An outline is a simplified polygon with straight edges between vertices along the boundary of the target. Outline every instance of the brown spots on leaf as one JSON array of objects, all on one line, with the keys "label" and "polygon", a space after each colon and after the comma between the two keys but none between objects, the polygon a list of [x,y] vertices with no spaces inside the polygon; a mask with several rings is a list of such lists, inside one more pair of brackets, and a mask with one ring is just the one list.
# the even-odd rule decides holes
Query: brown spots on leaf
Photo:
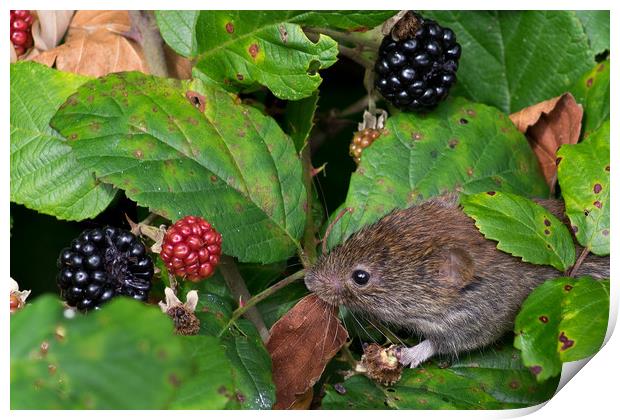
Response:
[{"label": "brown spots on leaf", "polygon": [[476,116],[476,112],[472,109],[467,109],[466,111],[467,115],[471,116],[469,117],[474,117]]},{"label": "brown spots on leaf", "polygon": [[604,236],[608,236],[609,234],[609,230],[607,229],[603,229],[602,231],[602,235]]},{"label": "brown spots on leaf", "polygon": [[494,191],[488,191],[487,194],[491,196],[493,196],[497,193]]},{"label": "brown spots on leaf", "polygon": [[235,211],[239,213],[243,211],[243,205],[242,207],[241,203],[238,202],[234,204],[234,207]]},{"label": "brown spots on leaf", "polygon": [[544,220],[544,225],[548,227],[551,226],[551,222],[546,218]]},{"label": "brown spots on leaf", "polygon": [[599,194],[602,190],[602,185],[597,183],[597,184],[594,185],[593,190],[595,194]]},{"label": "brown spots on leaf", "polygon": [[470,177],[474,176],[473,175],[473,168],[469,167],[466,170],[467,175]]},{"label": "brown spots on leaf", "polygon": [[593,202],[593,205],[598,208],[601,209],[602,207],[602,203],[598,200],[597,200]]},{"label": "brown spots on leaf", "polygon": [[610,167],[608,164],[605,168],[605,171],[609,172],[610,171]]},{"label": "brown spots on leaf", "polygon": [[155,106],[152,107],[152,112],[155,113],[159,112],[158,111],[158,108]]},{"label": "brown spots on leaf", "polygon": [[286,44],[288,40],[288,33],[286,29],[285,25],[281,24],[278,28],[280,36],[280,38],[283,44]]},{"label": "brown spots on leaf", "polygon": [[246,399],[245,395],[238,391],[237,390],[236,396],[237,400],[241,403],[242,403],[246,401]]},{"label": "brown spots on leaf", "polygon": [[48,366],[48,371],[50,375],[54,375],[56,373],[57,369],[56,365],[50,364]]},{"label": "brown spots on leaf", "polygon": [[520,383],[518,380],[514,379],[508,384],[511,389],[515,390],[519,388],[521,384]]},{"label": "brown spots on leaf", "polygon": [[186,97],[192,105],[194,105],[201,113],[205,111],[206,101],[206,100],[205,96],[198,93],[194,91],[187,91],[186,93]]},{"label": "brown spots on leaf", "polygon": [[564,290],[568,292],[572,290],[573,288],[573,286],[569,284],[567,284],[564,286]]},{"label": "brown spots on leaf", "polygon": [[468,124],[469,121],[467,119],[463,118],[462,117],[459,121],[459,124],[464,125]]},{"label": "brown spots on leaf", "polygon": [[422,133],[418,132],[414,132],[413,134],[412,132],[412,138],[414,141],[418,141],[422,139],[423,137]]},{"label": "brown spots on leaf", "polygon": [[587,217],[590,213],[591,212],[587,209],[584,209],[584,216],[585,216]]},{"label": "brown spots on leaf", "polygon": [[225,26],[225,28],[226,32],[230,34],[234,33],[234,24],[231,22],[227,22]]},{"label": "brown spots on leaf", "polygon": [[547,229],[544,230],[545,235],[550,235],[551,232]]},{"label": "brown spots on leaf", "polygon": [[95,121],[96,122],[91,122],[89,125],[89,129],[90,127],[91,131],[96,132],[100,130],[101,129],[101,125],[100,123]]},{"label": "brown spots on leaf", "polygon": [[177,376],[173,373],[171,373],[168,378],[168,381],[173,387],[178,388],[181,384],[181,382]]},{"label": "brown spots on leaf", "polygon": [[503,133],[507,133],[510,130],[509,127],[505,126],[504,126],[500,129]]},{"label": "brown spots on leaf", "polygon": [[364,26],[359,26],[361,27],[356,27],[349,30],[351,32],[359,32],[361,33],[366,32],[370,29],[368,27]]},{"label": "brown spots on leaf", "polygon": [[45,356],[47,353],[49,349],[49,342],[45,341],[43,341],[40,346],[40,352],[42,356]]},{"label": "brown spots on leaf", "polygon": [[573,225],[571,227],[573,232],[576,233],[580,230],[579,229],[577,226]]},{"label": "brown spots on leaf", "polygon": [[239,129],[237,133],[239,137],[244,137],[246,136],[246,132],[244,130],[240,129]]},{"label": "brown spots on leaf", "polygon": [[249,46],[248,51],[252,58],[256,58],[259,52],[259,48],[258,44],[254,43]]},{"label": "brown spots on leaf", "polygon": [[543,315],[539,317],[539,320],[543,323],[548,323],[549,320],[547,316]]},{"label": "brown spots on leaf", "polygon": [[92,103],[94,101],[94,97],[93,95],[89,95],[87,98],[87,102]]},{"label": "brown spots on leaf", "polygon": [[459,140],[457,139],[451,139],[448,144],[449,148],[451,149],[455,149],[458,144],[459,144]]},{"label": "brown spots on leaf", "polygon": [[227,390],[225,386],[223,386],[223,385],[219,387],[217,391],[220,395],[225,395],[227,394]]},{"label": "brown spots on leaf", "polygon": [[558,339],[562,344],[561,349],[559,350],[564,351],[568,349],[574,345],[574,340],[569,339],[566,335],[564,331],[562,331]]},{"label": "brown spots on leaf", "polygon": [[586,84],[586,85],[588,88],[592,86],[593,82],[593,80],[594,79],[591,78],[587,79]]},{"label": "brown spots on leaf", "polygon": [[187,122],[191,125],[196,126],[199,124],[198,120],[197,120],[191,116],[187,118]]},{"label": "brown spots on leaf", "polygon": [[218,179],[216,175],[212,175],[211,174],[210,179],[212,183],[217,183]]},{"label": "brown spots on leaf", "polygon": [[242,74],[238,73],[236,75],[237,80],[242,81],[244,80],[244,76]]},{"label": "brown spots on leaf", "polygon": [[144,155],[143,151],[139,149],[136,149],[133,154],[137,159],[142,159]]},{"label": "brown spots on leaf", "polygon": [[76,140],[78,138],[78,134],[77,133],[73,133],[69,136],[69,140]]},{"label": "brown spots on leaf", "polygon": [[543,370],[542,366],[535,365],[530,368],[530,371],[535,375],[539,375],[542,371]]}]

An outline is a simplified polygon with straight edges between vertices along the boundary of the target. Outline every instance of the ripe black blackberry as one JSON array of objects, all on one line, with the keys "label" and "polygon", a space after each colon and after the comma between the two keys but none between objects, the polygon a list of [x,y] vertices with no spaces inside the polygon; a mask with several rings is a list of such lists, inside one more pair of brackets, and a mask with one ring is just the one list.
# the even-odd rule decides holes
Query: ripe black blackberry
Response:
[{"label": "ripe black blackberry", "polygon": [[57,262],[60,271],[57,276],[57,282],[62,296],[70,306],[74,306],[81,310],[88,310],[97,308],[115,296],[120,295],[128,296],[141,301],[146,301],[151,287],[151,281],[154,271],[153,263],[143,243],[129,231],[109,226],[102,229],[85,230],[77,239],[73,240],[70,247],[64,248],[61,252]]},{"label": "ripe black blackberry", "polygon": [[456,41],[456,36],[450,28],[443,28],[433,20],[425,19],[413,12],[408,12],[382,41],[375,66],[376,75],[375,86],[385,99],[400,109],[412,111],[418,111],[432,109],[447,97],[449,90],[456,80],[456,73],[461,52],[461,47]]}]

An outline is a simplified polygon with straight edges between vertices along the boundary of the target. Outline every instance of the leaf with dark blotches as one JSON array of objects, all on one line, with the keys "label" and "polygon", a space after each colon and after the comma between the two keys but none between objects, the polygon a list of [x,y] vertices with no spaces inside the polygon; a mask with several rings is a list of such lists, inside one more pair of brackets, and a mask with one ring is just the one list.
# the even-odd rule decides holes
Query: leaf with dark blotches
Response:
[{"label": "leaf with dark blotches", "polygon": [[273,379],[276,386],[276,403],[273,408],[282,409],[287,409],[306,397],[306,393],[316,382],[320,377],[330,359],[336,354],[345,342],[348,336],[347,332],[342,326],[337,316],[338,309],[321,300],[315,294],[310,294],[302,300],[277,322],[272,326],[267,347],[272,359],[273,367]]},{"label": "leaf with dark blotches", "polygon": [[522,258],[526,262],[537,264],[548,264],[559,270],[565,270],[572,266],[575,260],[575,249],[572,237],[567,227],[544,207],[526,198],[513,194],[491,191],[490,192],[461,196],[461,204],[466,214],[474,219],[476,226],[486,238],[498,241],[497,248],[501,250]]},{"label": "leaf with dark blotches", "polygon": [[560,374],[563,362],[576,361],[590,356],[598,351],[602,345],[606,332],[609,313],[609,301],[610,285],[609,280],[594,280],[590,277],[572,278],[563,277],[545,282],[533,291],[523,304],[515,322],[515,339],[514,344],[521,352],[523,362],[536,376],[538,380],[542,381]]},{"label": "leaf with dark blotches", "polygon": [[285,260],[298,249],[305,222],[304,203],[306,194],[302,179],[301,163],[291,139],[281,130],[276,121],[253,108],[243,105],[237,98],[214,86],[203,86],[198,82],[186,82],[149,76],[136,72],[112,74],[85,84],[64,104],[50,123],[67,139],[79,162],[94,172],[99,179],[124,190],[130,199],[173,221],[187,215],[196,215],[206,218],[223,236],[222,251],[243,261],[268,263]]},{"label": "leaf with dark blotches", "polygon": [[566,213],[570,220],[576,237],[580,244],[598,255],[608,255],[610,250],[610,127],[608,119],[599,129],[584,139],[581,143],[574,145],[565,145],[558,151],[558,155],[561,159],[558,169],[558,178],[564,200],[566,204]]},{"label": "leaf with dark blotches", "polygon": [[554,394],[559,378],[552,378],[539,384],[526,366],[521,363],[518,351],[508,343],[501,343],[465,354],[459,355],[458,360],[451,364],[441,357],[425,363],[420,368],[404,369],[401,380],[392,386],[382,386],[362,375],[355,375],[342,383],[326,385],[326,394],[322,402],[322,409],[494,409],[506,409],[532,406],[548,400]]},{"label": "leaf with dark blotches", "polygon": [[610,117],[610,61],[607,60],[600,63],[597,63],[595,67],[584,74],[570,89],[576,100],[579,103],[584,107],[583,130],[584,138],[593,132]]},{"label": "leaf with dark blotches", "polygon": [[551,190],[557,181],[556,151],[564,144],[576,144],[579,139],[583,114],[583,109],[569,92],[560,96],[535,104],[510,115],[510,118],[518,129],[524,133],[537,157],[544,176]]},{"label": "leaf with dark blotches", "polygon": [[[548,196],[548,190],[535,156],[524,137],[514,126],[505,114],[492,107],[454,97],[439,105],[433,112],[425,114],[401,113],[392,116],[385,121],[385,132],[380,139],[365,149],[360,165],[351,177],[346,200],[342,208],[349,206],[353,211],[344,215],[335,223],[328,239],[328,246],[332,248],[365,226],[374,222],[395,208],[406,208],[443,193],[457,191],[471,194],[491,190],[499,190],[527,196]],[[330,224],[342,209],[332,212]]]}]

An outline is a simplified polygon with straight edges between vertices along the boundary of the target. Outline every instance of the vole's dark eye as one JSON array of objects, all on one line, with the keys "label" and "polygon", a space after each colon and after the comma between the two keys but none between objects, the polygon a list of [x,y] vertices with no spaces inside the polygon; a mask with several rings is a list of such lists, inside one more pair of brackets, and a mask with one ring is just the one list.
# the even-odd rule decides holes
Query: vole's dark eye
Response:
[{"label": "vole's dark eye", "polygon": [[356,270],[352,273],[352,277],[353,281],[359,285],[364,285],[368,282],[370,278],[370,274],[367,272],[363,270]]}]

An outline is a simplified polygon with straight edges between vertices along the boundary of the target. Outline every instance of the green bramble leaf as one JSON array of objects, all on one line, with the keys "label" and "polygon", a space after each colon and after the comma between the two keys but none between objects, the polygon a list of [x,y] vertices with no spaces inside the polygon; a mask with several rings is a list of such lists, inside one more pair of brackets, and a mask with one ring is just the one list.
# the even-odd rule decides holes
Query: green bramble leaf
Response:
[{"label": "green bramble leaf", "polygon": [[283,133],[275,121],[251,107],[244,106],[231,95],[215,87],[158,78],[135,72],[112,74],[85,84],[64,104],[52,120],[52,125],[67,138],[79,161],[93,170],[101,180],[123,189],[129,198],[173,221],[187,215],[197,215],[209,220],[223,236],[223,251],[244,261],[268,263],[286,259],[298,249],[305,219],[303,204],[306,195],[302,181],[301,164],[291,139]]},{"label": "green bramble leaf", "polygon": [[608,255],[610,251],[610,126],[608,119],[599,129],[591,134],[578,144],[562,146],[557,153],[561,160],[558,166],[558,179],[566,206],[566,213],[570,220],[576,237],[580,244],[598,255]]},{"label": "green bramble leaf", "polygon": [[484,193],[462,196],[461,203],[466,214],[474,219],[477,227],[486,238],[498,241],[497,248],[515,256],[521,257],[523,261],[538,264],[548,264],[561,271],[567,270],[575,262],[575,247],[568,228],[545,208],[526,198],[508,193],[491,191]]},{"label": "green bramble leaf", "polygon": [[10,128],[10,183],[11,201],[24,205],[29,208],[65,220],[82,220],[96,216],[106,208],[114,197],[116,190],[109,185],[98,182],[91,171],[77,161],[71,149],[57,132],[49,126],[49,120],[67,97],[91,78],[69,73],[60,72],[34,62],[19,62],[10,66],[11,97]]},{"label": "green bramble leaf", "polygon": [[586,34],[588,35],[590,47],[592,51],[595,55],[602,53],[610,49],[610,10],[579,10],[574,12],[582,25]]},{"label": "green bramble leaf", "polygon": [[582,131],[586,137],[600,127],[600,125],[610,118],[610,63],[608,59],[598,64],[592,69],[585,73],[571,88],[571,92],[575,98],[576,102],[581,104],[584,109],[584,114],[582,124]]},{"label": "green bramble leaf", "polygon": [[533,291],[523,304],[515,322],[515,347],[521,350],[523,363],[530,368],[539,381],[559,375],[563,362],[576,361],[590,356],[598,351],[602,345],[606,332],[609,313],[609,302],[610,284],[608,280],[595,280],[586,276],[577,279],[564,277],[545,282]]},{"label": "green bramble leaf", "polygon": [[268,87],[275,96],[284,99],[297,100],[310,96],[318,87],[322,80],[318,72],[336,63],[338,51],[337,42],[322,34],[316,42],[310,41],[300,25],[327,26],[333,29],[355,30],[362,31],[378,25],[394,13],[389,11],[367,12],[347,11],[335,12],[285,11],[203,11],[199,12],[163,11],[156,12],[157,21],[164,39],[175,51],[195,60],[194,75],[206,82],[215,83],[226,89],[235,91],[254,88],[261,85]]},{"label": "green bramble leaf", "polygon": [[590,50],[587,37],[581,23],[573,11],[442,11],[424,12],[425,15],[454,30],[463,51],[457,75],[458,80],[452,92],[453,95],[460,95],[475,101],[495,106],[507,113],[511,113],[547,99],[561,95],[587,70],[594,65],[594,55]]},{"label": "green bramble leaf", "polygon": [[526,140],[505,115],[494,108],[485,105],[473,103],[461,98],[450,98],[430,114],[420,115],[404,112],[388,118],[384,133],[364,151],[357,171],[352,175],[346,200],[342,207],[350,207],[354,212],[345,214],[334,226],[328,240],[330,248],[343,241],[364,226],[374,222],[395,208],[405,208],[445,192],[457,190],[470,194],[490,190],[499,190],[532,196],[543,196],[548,194],[545,182],[541,175],[538,163]]},{"label": "green bramble leaf", "polygon": [[541,403],[552,397],[557,386],[558,378],[554,378],[543,383],[537,383],[533,375],[520,362],[517,350],[508,345],[498,348],[492,348],[460,357],[456,363],[446,367],[443,361],[429,362],[416,369],[404,369],[401,380],[391,387],[384,387],[361,375],[356,375],[336,386],[328,385],[322,404],[322,409],[504,409],[526,407]]}]

